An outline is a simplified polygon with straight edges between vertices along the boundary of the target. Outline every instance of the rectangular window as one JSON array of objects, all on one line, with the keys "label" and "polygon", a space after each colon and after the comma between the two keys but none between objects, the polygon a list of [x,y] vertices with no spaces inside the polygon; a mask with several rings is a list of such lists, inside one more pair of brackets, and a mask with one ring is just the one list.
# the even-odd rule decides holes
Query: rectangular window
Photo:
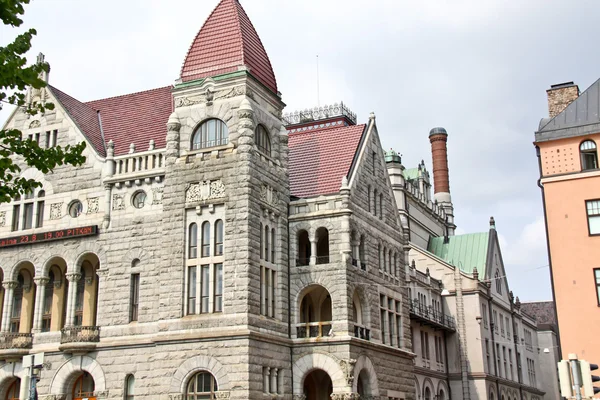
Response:
[{"label": "rectangular window", "polygon": [[600,306],[600,269],[594,269],[594,274],[596,286],[596,290],[598,306]]},{"label": "rectangular window", "polygon": [[509,317],[506,317],[506,330],[507,336],[510,340],[511,331],[510,326],[510,322]]},{"label": "rectangular window", "polygon": [[512,349],[509,349],[508,352],[509,356],[510,374],[509,378],[513,380],[514,380],[513,359],[512,361]]},{"label": "rectangular window", "polygon": [[19,230],[19,221],[20,211],[20,207],[19,205],[15,205],[14,207],[13,205],[12,225],[12,231],[16,231]]},{"label": "rectangular window", "polygon": [[271,307],[270,312],[271,310],[271,314],[270,316],[274,318],[275,316],[276,293],[276,273],[275,271],[271,271]]},{"label": "rectangular window", "polygon": [[265,227],[264,238],[264,249],[265,261],[269,261],[269,235],[270,237],[269,226]]},{"label": "rectangular window", "polygon": [[489,375],[490,374],[492,373],[492,370],[490,362],[490,354],[489,343],[489,339],[485,339],[485,346],[487,365]]},{"label": "rectangular window", "polygon": [[188,310],[187,314],[190,315],[196,314],[196,306],[197,286],[196,288],[197,283],[196,278],[197,280],[197,266],[191,266],[188,270]]},{"label": "rectangular window", "polygon": [[43,226],[44,214],[45,202],[43,201],[38,201],[37,206],[36,228],[39,228]]},{"label": "rectangular window", "polygon": [[35,133],[35,137],[34,140],[39,146],[40,142],[40,133]]},{"label": "rectangular window", "polygon": [[263,254],[263,225],[264,224],[260,223],[260,228],[259,241],[260,257],[261,261],[264,257]]},{"label": "rectangular window", "polygon": [[223,264],[215,264],[214,268],[215,274],[214,272],[215,277],[214,296],[214,312],[222,312],[222,305],[223,283]]},{"label": "rectangular window", "polygon": [[393,345],[394,331],[394,315],[392,312],[388,312],[388,321],[389,343],[391,345]]},{"label": "rectangular window", "polygon": [[57,146],[57,142],[58,130],[53,130],[52,135],[52,143],[51,147],[55,147]]},{"label": "rectangular window", "polygon": [[402,345],[402,315],[401,317],[402,309],[400,301],[396,301],[396,323],[397,347],[401,347]]},{"label": "rectangular window", "polygon": [[381,309],[380,312],[380,323],[381,329],[382,343],[385,344],[386,344],[386,328],[385,319],[386,313],[384,309]]},{"label": "rectangular window", "polygon": [[510,377],[508,375],[508,370],[506,352],[506,348],[504,345],[502,348],[503,352],[503,356],[504,374],[505,374],[504,377],[506,378]]},{"label": "rectangular window", "polygon": [[209,313],[209,303],[210,273],[210,269],[209,265],[202,265],[201,268],[201,313]]},{"label": "rectangular window", "polygon": [[46,148],[50,148],[51,146],[51,133],[50,131],[46,131],[46,137],[45,135],[46,140],[45,145]]},{"label": "rectangular window", "polygon": [[265,298],[264,299],[264,315],[269,316],[270,294],[271,290],[270,289],[271,282],[270,281],[270,271],[268,268],[264,268],[265,289],[264,294]]},{"label": "rectangular window", "polygon": [[276,244],[275,235],[276,234],[275,229],[272,229],[271,232],[271,262],[274,263],[275,263],[275,253],[276,249],[275,242]]},{"label": "rectangular window", "polygon": [[488,328],[488,324],[487,309],[484,303],[482,303],[482,316],[484,328],[486,329]]},{"label": "rectangular window", "polygon": [[493,318],[494,330],[497,334],[498,330],[498,316],[497,311],[494,310],[493,313]]},{"label": "rectangular window", "polygon": [[33,225],[33,216],[34,204],[32,203],[25,203],[23,209],[23,229],[31,229]]},{"label": "rectangular window", "polygon": [[500,326],[501,334],[503,337],[505,332],[504,325],[504,318],[501,314],[500,316]]},{"label": "rectangular window", "polygon": [[501,373],[502,369],[501,368],[500,353],[500,349],[499,344],[496,343],[496,356],[497,372],[497,376],[501,377]]},{"label": "rectangular window", "polygon": [[600,200],[590,200],[586,202],[586,207],[588,223],[588,229],[590,235],[595,235],[600,234]]},{"label": "rectangular window", "polygon": [[139,320],[138,319],[139,293],[140,285],[140,274],[132,274],[131,277],[130,290],[131,288],[130,299],[130,322]]}]

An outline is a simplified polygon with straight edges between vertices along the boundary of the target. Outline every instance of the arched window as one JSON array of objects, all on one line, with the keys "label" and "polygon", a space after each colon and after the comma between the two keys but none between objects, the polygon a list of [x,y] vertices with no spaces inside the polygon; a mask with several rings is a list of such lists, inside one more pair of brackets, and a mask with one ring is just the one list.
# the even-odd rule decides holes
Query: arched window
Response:
[{"label": "arched window", "polygon": [[595,142],[591,140],[587,140],[582,142],[580,146],[580,150],[582,170],[598,169],[597,147]]},{"label": "arched window", "polygon": [[218,219],[215,223],[215,235],[214,242],[215,240],[214,249],[214,254],[215,256],[219,256],[223,255],[223,221]]},{"label": "arched window", "polygon": [[202,225],[202,242],[201,257],[210,257],[210,236],[211,232],[210,223],[205,221]]},{"label": "arched window", "polygon": [[11,383],[8,389],[6,397],[6,400],[19,400],[20,398],[20,386],[21,382],[19,378],[16,379],[16,380]]},{"label": "arched window", "polygon": [[209,119],[201,124],[196,130],[193,135],[192,142],[192,149],[195,150],[224,145],[228,144],[228,127],[224,122],[218,119]]},{"label": "arched window", "polygon": [[88,372],[84,372],[76,381],[73,388],[73,394],[72,398],[75,400],[80,400],[92,397],[94,397],[95,383],[92,377]]},{"label": "arched window", "polygon": [[316,233],[317,239],[317,264],[327,264],[330,262],[329,255],[329,237],[328,230],[322,226],[321,228],[317,229]]},{"label": "arched window", "polygon": [[261,221],[260,226],[259,237],[259,241],[260,259],[262,260],[264,256],[263,253],[263,225]]},{"label": "arched window", "polygon": [[379,215],[381,219],[383,216],[383,210],[384,212],[383,205],[383,194],[380,194],[379,197]]},{"label": "arched window", "polygon": [[431,391],[428,386],[427,388],[426,386],[424,393],[424,400],[432,400]]},{"label": "arched window", "polygon": [[211,400],[216,398],[215,394],[218,390],[217,382],[214,377],[210,373],[206,372],[200,372],[193,376],[190,380],[187,386],[186,396],[186,400]]},{"label": "arched window", "polygon": [[298,244],[296,264],[298,266],[305,266],[309,265],[310,260],[311,256],[311,244],[307,230],[301,230],[298,234]]},{"label": "arched window", "polygon": [[269,244],[270,230],[269,226],[265,226],[264,235],[264,251],[265,261],[269,261]]},{"label": "arched window", "polygon": [[197,232],[198,228],[196,223],[192,223],[189,227],[188,244],[188,257],[189,259],[193,259],[197,258],[197,242],[198,244]]},{"label": "arched window", "polygon": [[44,214],[45,200],[44,202],[45,192],[44,190],[40,190],[38,193],[37,211],[36,224],[36,228],[39,228],[43,226]]},{"label": "arched window", "polygon": [[378,266],[380,270],[383,270],[382,253],[382,248],[381,244],[378,244],[378,248],[377,253],[378,251]]},{"label": "arched window", "polygon": [[133,375],[129,375],[126,379],[125,386],[125,393],[124,400],[134,400],[134,392],[135,378]]},{"label": "arched window", "polygon": [[365,243],[365,236],[361,234],[360,238],[359,247],[359,257],[361,265],[360,264],[361,269],[365,270],[366,268],[366,262]]},{"label": "arched window", "polygon": [[258,125],[255,132],[255,139],[256,145],[259,151],[267,156],[271,156],[271,142],[269,133],[263,125]]},{"label": "arched window", "polygon": [[52,302],[54,294],[54,289],[55,277],[54,272],[50,269],[48,282],[45,286],[44,299],[42,317],[42,332],[48,332],[51,330],[52,308]]},{"label": "arched window", "polygon": [[21,316],[23,300],[24,290],[24,278],[22,274],[23,273],[19,273],[17,280],[18,283],[16,287],[13,292],[13,306],[11,312],[11,327],[10,331],[13,333],[20,333],[20,328]]},{"label": "arched window", "polygon": [[377,195],[377,191],[375,188],[374,192],[373,201],[374,208],[374,212],[373,210],[375,216],[377,216],[377,201],[378,197]]},{"label": "arched window", "polygon": [[276,244],[276,233],[275,228],[272,228],[271,231],[271,262],[274,263],[275,263]]},{"label": "arched window", "polygon": [[[80,270],[81,277],[76,284],[76,292],[75,313],[75,317],[74,326],[82,326],[83,324],[84,299],[85,293],[86,267],[85,269],[82,262]],[[88,263],[85,260],[84,263]]]},{"label": "arched window", "polygon": [[501,295],[502,293],[502,281],[501,279],[499,270],[496,270],[495,274],[496,288],[497,293]]},{"label": "arched window", "polygon": [[371,188],[370,184],[367,188],[367,202],[368,210],[370,213],[372,208],[371,205]]},{"label": "arched window", "polygon": [[385,246],[383,249],[383,258],[382,256],[383,262],[383,271],[386,272],[387,272],[387,250]]}]

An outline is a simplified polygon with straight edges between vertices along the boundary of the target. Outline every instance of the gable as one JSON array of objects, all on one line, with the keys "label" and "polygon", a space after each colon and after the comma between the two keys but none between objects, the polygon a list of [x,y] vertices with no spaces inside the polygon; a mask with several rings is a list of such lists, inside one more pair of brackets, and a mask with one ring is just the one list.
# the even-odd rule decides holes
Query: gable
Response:
[{"label": "gable", "polygon": [[484,233],[478,233],[453,236],[449,236],[445,244],[445,237],[431,237],[428,246],[428,251],[464,272],[472,275],[476,267],[481,281],[485,278],[487,271],[487,262],[489,243],[489,232]]}]

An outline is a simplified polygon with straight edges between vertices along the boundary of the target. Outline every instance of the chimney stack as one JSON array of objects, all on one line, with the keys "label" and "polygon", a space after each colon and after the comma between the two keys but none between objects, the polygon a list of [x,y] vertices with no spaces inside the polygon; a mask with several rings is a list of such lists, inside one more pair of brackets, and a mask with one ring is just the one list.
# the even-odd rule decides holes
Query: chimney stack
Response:
[{"label": "chimney stack", "polygon": [[456,226],[454,222],[453,206],[450,193],[448,160],[447,153],[447,140],[448,134],[444,128],[438,127],[431,130],[429,136],[432,152],[434,184],[434,199],[444,211],[446,215],[447,236],[453,236],[455,231]]},{"label": "chimney stack", "polygon": [[578,86],[571,81],[559,84],[552,85],[550,89],[547,90],[549,117],[553,118],[560,113],[570,104],[579,97],[580,92]]}]

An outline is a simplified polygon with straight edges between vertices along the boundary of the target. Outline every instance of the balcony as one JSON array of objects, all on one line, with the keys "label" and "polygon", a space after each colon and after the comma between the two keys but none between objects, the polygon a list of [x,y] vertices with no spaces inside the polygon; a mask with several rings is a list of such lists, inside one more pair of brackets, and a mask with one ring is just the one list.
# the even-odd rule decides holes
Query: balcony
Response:
[{"label": "balcony", "polygon": [[96,326],[69,326],[71,327],[66,327],[61,330],[61,343],[59,350],[69,353],[78,354],[84,354],[95,349],[97,344],[100,340],[100,327]]},{"label": "balcony", "polygon": [[438,329],[443,329],[452,332],[456,331],[456,326],[454,317],[448,316],[439,311],[434,309],[430,306],[423,304],[416,299],[409,303],[410,307],[410,312],[411,318],[418,320],[422,323],[426,324]]},{"label": "balcony", "polygon": [[357,267],[361,266],[360,267],[361,270],[366,271],[366,263],[362,262],[358,262],[360,261],[352,257],[352,266]]},{"label": "balcony", "polygon": [[369,341],[370,339],[370,329],[367,328],[361,325],[355,324],[354,327],[354,336],[357,338]]},{"label": "balcony", "polygon": [[296,332],[297,338],[301,339],[310,338],[317,338],[327,336],[329,336],[332,329],[331,321],[327,321],[325,322],[320,322],[302,323],[296,325]]},{"label": "balcony", "polygon": [[0,334],[0,359],[8,360],[21,358],[23,356],[29,354],[29,351],[32,347],[33,338],[31,333],[14,333],[4,332]]}]

